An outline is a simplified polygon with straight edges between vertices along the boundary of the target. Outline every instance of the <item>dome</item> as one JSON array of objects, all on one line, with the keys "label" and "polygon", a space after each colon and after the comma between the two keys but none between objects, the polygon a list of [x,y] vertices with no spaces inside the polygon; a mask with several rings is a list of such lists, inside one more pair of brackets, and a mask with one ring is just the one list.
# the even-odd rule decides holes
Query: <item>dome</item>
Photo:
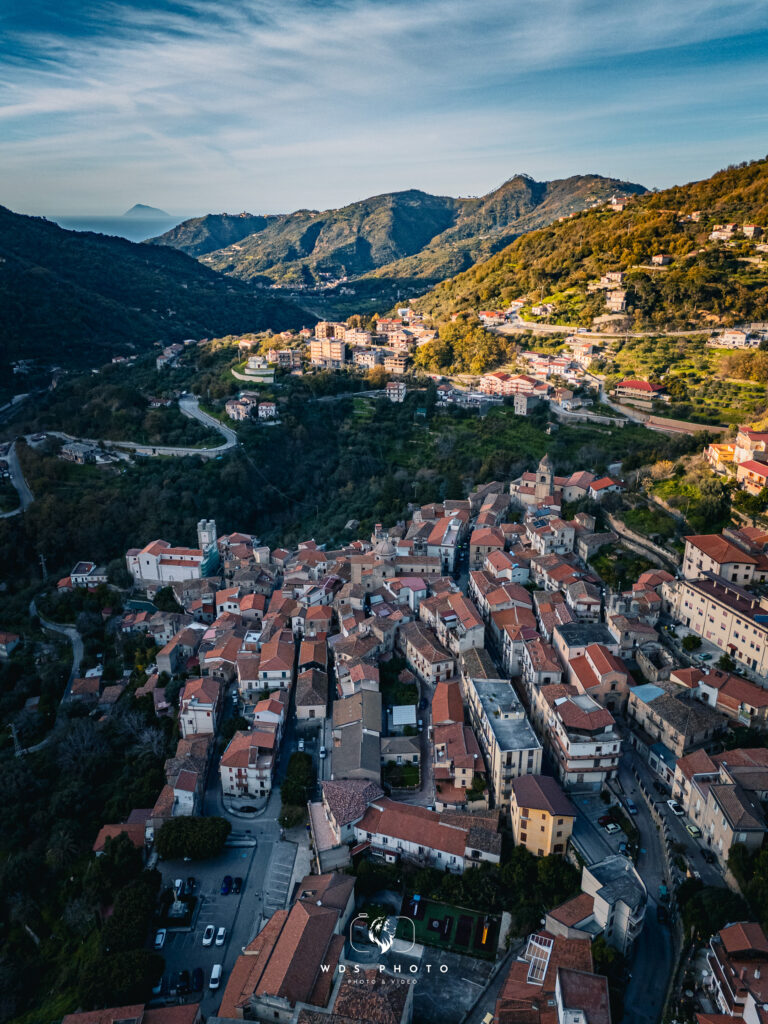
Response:
[{"label": "dome", "polygon": [[377,543],[373,548],[373,552],[379,559],[390,559],[395,557],[396,551],[394,544],[390,541],[388,537],[384,536]]}]

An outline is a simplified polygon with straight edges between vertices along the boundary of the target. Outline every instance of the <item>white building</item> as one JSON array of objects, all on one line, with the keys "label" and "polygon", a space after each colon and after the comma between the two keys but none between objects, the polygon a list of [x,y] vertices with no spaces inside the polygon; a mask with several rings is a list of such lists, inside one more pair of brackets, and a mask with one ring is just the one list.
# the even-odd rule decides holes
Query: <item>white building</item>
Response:
[{"label": "white building", "polygon": [[149,586],[163,586],[169,583],[201,578],[212,574],[219,565],[216,525],[214,520],[200,520],[197,527],[199,547],[195,548],[173,547],[165,540],[155,540],[141,549],[130,549],[126,555],[127,567],[137,585],[145,588]]}]

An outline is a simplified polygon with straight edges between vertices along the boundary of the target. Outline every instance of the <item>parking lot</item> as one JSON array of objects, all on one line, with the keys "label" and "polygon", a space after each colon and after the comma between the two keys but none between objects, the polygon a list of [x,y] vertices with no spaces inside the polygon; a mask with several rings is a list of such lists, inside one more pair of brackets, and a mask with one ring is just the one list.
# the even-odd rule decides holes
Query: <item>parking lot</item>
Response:
[{"label": "parking lot", "polygon": [[[209,1013],[217,1006],[230,969],[234,961],[256,932],[261,915],[262,887],[273,845],[270,841],[255,846],[227,848],[219,857],[202,863],[188,862],[161,862],[158,866],[162,873],[164,885],[172,885],[176,878],[187,879],[191,874],[197,881],[193,892],[198,901],[190,928],[176,931],[168,929],[164,946],[161,952],[166,962],[164,978],[169,991],[180,971],[187,970],[191,975],[196,967],[202,968],[204,976],[203,992],[176,998],[166,995],[170,1002],[201,1000],[204,1012]],[[206,947],[201,944],[206,925],[227,929],[223,945]],[[242,878],[241,893],[222,895],[221,886],[225,875]],[[221,985],[218,991],[210,992],[208,987],[212,966],[221,963],[224,968]]]}]

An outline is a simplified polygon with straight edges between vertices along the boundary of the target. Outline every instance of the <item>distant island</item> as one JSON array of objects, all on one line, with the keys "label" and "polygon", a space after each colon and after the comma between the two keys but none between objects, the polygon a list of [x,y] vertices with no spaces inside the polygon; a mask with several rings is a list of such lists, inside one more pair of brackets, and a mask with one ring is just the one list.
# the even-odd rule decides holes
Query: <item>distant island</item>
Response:
[{"label": "distant island", "polygon": [[164,211],[154,207],[142,204],[136,204],[123,214],[123,217],[130,218],[160,218],[169,219],[171,215]]}]

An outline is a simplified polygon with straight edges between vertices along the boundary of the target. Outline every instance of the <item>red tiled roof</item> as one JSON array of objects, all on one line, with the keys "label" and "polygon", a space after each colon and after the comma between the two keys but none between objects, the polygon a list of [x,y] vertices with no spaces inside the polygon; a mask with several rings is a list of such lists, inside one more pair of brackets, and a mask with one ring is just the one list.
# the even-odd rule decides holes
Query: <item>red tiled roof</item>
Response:
[{"label": "red tiled roof", "polygon": [[98,835],[93,845],[92,850],[97,853],[103,851],[107,839],[116,837],[122,834],[126,834],[134,846],[138,849],[143,849],[145,844],[145,829],[142,823],[126,824],[117,824],[103,825],[99,831]]},{"label": "red tiled roof", "polygon": [[463,705],[459,682],[440,681],[436,685],[432,701],[432,722],[437,725],[442,723],[457,722],[464,722]]},{"label": "red tiled roof", "polygon": [[[718,564],[729,563],[737,563],[751,565],[757,564],[757,560],[729,541],[721,535],[691,535],[684,537],[685,541],[702,552]],[[768,473],[768,465],[762,468]]]}]

